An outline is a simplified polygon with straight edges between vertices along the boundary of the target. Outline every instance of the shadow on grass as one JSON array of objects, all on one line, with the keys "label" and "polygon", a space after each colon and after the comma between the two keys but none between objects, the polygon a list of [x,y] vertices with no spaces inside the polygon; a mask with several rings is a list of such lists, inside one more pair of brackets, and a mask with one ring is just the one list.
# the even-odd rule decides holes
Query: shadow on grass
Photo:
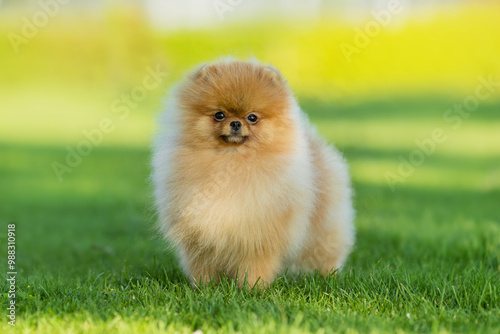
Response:
[{"label": "shadow on grass", "polygon": [[[308,114],[310,118],[318,121],[325,120],[360,120],[364,121],[371,120],[402,120],[406,119],[410,120],[414,120],[418,119],[432,121],[442,121],[444,113],[458,103],[462,103],[467,96],[455,98],[451,97],[429,96],[423,98],[416,96],[409,96],[396,99],[376,99],[368,101],[363,100],[358,103],[346,104],[338,103],[335,101],[329,101],[305,98],[299,98],[299,102],[304,111]],[[500,120],[499,106],[499,102],[494,100],[487,100],[480,104],[477,110],[471,112],[471,119],[483,121],[489,121]]]}]

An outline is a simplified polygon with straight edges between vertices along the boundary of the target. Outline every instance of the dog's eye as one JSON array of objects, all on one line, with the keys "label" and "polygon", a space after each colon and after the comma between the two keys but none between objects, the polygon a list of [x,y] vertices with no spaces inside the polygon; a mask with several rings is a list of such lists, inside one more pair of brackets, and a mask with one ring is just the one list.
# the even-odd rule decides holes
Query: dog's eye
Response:
[{"label": "dog's eye", "polygon": [[225,114],[221,111],[220,111],[216,113],[215,112],[214,119],[217,121],[221,121],[225,119]]},{"label": "dog's eye", "polygon": [[251,123],[256,123],[258,119],[258,117],[254,114],[249,114],[246,119]]}]

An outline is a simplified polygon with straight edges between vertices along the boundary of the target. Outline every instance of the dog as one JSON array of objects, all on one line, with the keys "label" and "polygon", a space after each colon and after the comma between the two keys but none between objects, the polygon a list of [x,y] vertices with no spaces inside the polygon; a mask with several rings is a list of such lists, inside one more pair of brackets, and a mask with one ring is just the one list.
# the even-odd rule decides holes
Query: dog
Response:
[{"label": "dog", "polygon": [[185,273],[193,284],[204,284],[212,280],[218,281],[221,274],[237,280],[240,287],[261,285],[268,286],[285,269],[294,272],[318,271],[326,275],[341,268],[354,245],[355,233],[353,224],[354,214],[348,166],[341,154],[320,137],[305,115],[280,72],[255,60],[245,61],[228,58],[199,67],[173,88],[159,119],[159,129],[153,144],[152,179],[160,233],[172,243]]}]

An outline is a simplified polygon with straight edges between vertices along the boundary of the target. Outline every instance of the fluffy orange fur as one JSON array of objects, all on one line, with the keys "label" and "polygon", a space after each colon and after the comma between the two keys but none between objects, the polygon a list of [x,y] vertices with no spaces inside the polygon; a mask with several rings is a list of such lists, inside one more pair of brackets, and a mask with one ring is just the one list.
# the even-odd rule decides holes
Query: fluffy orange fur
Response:
[{"label": "fluffy orange fur", "polygon": [[[216,278],[222,273],[237,279],[240,286],[246,281],[252,287],[258,282],[269,283],[286,267],[293,271],[318,269],[325,274],[341,267],[354,243],[353,215],[349,177],[346,164],[339,153],[317,136],[297,104],[284,79],[276,70],[254,61],[245,62],[230,59],[203,66],[193,73],[184,82],[174,89],[161,119],[161,128],[155,142],[153,161],[153,181],[161,231],[174,245],[184,271],[194,283],[203,283]],[[233,126],[239,122],[238,130]]]}]

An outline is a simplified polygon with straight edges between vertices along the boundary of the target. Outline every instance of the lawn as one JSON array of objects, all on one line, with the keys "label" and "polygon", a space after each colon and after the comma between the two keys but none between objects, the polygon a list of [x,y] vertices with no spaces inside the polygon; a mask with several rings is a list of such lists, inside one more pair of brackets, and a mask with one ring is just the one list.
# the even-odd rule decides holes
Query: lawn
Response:
[{"label": "lawn", "polygon": [[[481,9],[412,25],[402,30],[383,33],[348,66],[337,45],[354,37],[352,28],[321,21],[307,27],[241,26],[203,31],[178,31],[160,35],[142,28],[141,21],[113,15],[102,27],[91,22],[53,22],[15,56],[6,39],[0,40],[0,116],[0,250],[0,266],[6,274],[8,224],[16,224],[16,329],[7,324],[8,282],[3,280],[1,333],[191,333],[197,330],[207,333],[499,333],[500,324],[500,89],[479,104],[459,125],[445,120],[446,110],[474,95],[480,78],[500,74],[500,44],[491,42],[500,30],[498,11]],[[283,71],[304,109],[321,134],[343,152],[350,165],[355,195],[357,242],[342,272],[325,278],[313,273],[295,277],[285,272],[265,291],[239,290],[232,281],[192,289],[168,246],[155,234],[149,171],[149,142],[164,91],[191,66],[227,53],[246,57],[249,53],[277,65]],[[158,63],[169,73],[166,79],[123,118],[113,112],[113,103],[124,94],[129,94]],[[110,118],[115,128],[59,180],[53,170],[54,162],[65,163],[67,154],[85,140],[82,130],[95,130],[104,118]],[[428,142],[437,128],[445,139],[434,143],[430,153],[423,153],[417,142]],[[423,157],[411,172],[400,174],[401,166],[419,154]],[[1,21],[0,31],[17,30],[15,19]],[[399,175],[398,182],[388,182],[388,175]]]},{"label": "lawn", "polygon": [[[425,101],[402,100],[398,103],[368,101],[362,105],[337,107],[332,113],[327,103],[320,104],[305,100],[303,104],[324,135],[338,145],[350,162],[355,192],[357,244],[343,271],[337,276],[322,277],[313,274],[294,277],[285,273],[265,292],[238,290],[232,281],[193,290],[181,272],[173,255],[153,231],[154,215],[151,210],[151,187],[147,184],[149,152],[147,146],[134,147],[113,145],[97,147],[62,183],[58,182],[50,166],[51,161],[63,159],[67,151],[59,146],[1,143],[2,200],[0,204],[2,233],[5,239],[7,223],[16,222],[18,280],[17,331],[29,333],[159,333],[190,332],[200,328],[204,333],[265,331],[286,333],[303,332],[470,332],[495,333],[500,329],[499,226],[498,206],[500,202],[500,154],[489,155],[488,150],[498,149],[498,140],[482,150],[458,149],[451,141],[438,149],[408,180],[392,191],[383,178],[383,171],[397,169],[398,157],[412,150],[412,137],[427,133],[424,124],[439,124],[441,109],[433,110],[441,103],[429,98]],[[485,136],[498,136],[499,114],[493,112],[499,105],[488,105],[478,110],[476,117],[463,126],[463,133],[477,129]],[[417,124],[393,136],[392,144],[384,140],[384,134],[392,128],[394,120]],[[361,133],[360,142],[351,140],[352,133]],[[10,329],[5,320],[1,325],[2,331]],[[418,110],[404,114],[404,107]],[[365,115],[365,110],[374,110],[373,116]]]}]

